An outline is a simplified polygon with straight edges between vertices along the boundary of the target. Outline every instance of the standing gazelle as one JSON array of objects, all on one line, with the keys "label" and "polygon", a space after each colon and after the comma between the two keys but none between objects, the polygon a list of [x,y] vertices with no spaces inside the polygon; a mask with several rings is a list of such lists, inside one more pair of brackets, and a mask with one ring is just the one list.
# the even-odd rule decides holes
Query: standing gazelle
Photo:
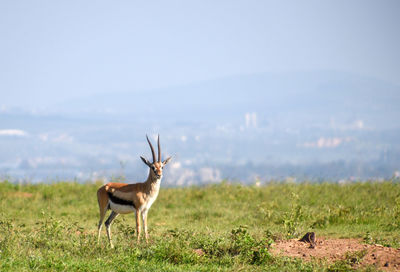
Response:
[{"label": "standing gazelle", "polygon": [[137,239],[139,242],[141,233],[140,222],[140,213],[142,218],[146,241],[148,241],[147,222],[147,214],[151,206],[158,196],[163,168],[169,161],[171,157],[161,162],[161,153],[159,137],[158,138],[158,160],[156,161],[155,151],[150,141],[146,135],[147,140],[150,146],[153,158],[153,162],[151,164],[148,160],[141,156],[142,161],[150,168],[149,174],[146,181],[142,183],[129,184],[123,183],[108,183],[99,188],[97,192],[98,201],[100,212],[100,218],[98,226],[98,239],[99,241],[103,220],[108,209],[111,209],[111,213],[105,223],[108,239],[111,246],[113,248],[111,237],[111,232],[110,227],[113,220],[120,214],[125,214],[135,212],[136,216]]}]

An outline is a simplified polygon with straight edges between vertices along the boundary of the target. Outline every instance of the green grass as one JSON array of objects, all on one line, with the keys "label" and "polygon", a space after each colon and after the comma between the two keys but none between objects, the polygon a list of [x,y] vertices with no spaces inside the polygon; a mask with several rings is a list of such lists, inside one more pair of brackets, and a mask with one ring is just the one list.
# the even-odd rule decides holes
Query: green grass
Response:
[{"label": "green grass", "polygon": [[134,214],[118,216],[112,227],[115,249],[110,248],[103,228],[101,243],[97,244],[98,207],[96,197],[96,191],[100,184],[57,183],[49,185],[17,185],[0,181],[0,271],[211,271],[336,271],[352,269],[345,260],[334,264],[319,262],[307,263],[300,260],[274,256],[269,253],[269,245],[277,239],[296,238],[309,231],[315,231],[318,236],[341,238],[363,238],[366,243],[377,243],[392,247],[400,247],[400,184],[391,182],[375,183],[356,183],[343,186],[329,183],[317,184],[273,184],[263,187],[233,185],[225,183],[206,187],[176,188],[162,189],[157,200],[149,212],[150,243],[136,243]]}]

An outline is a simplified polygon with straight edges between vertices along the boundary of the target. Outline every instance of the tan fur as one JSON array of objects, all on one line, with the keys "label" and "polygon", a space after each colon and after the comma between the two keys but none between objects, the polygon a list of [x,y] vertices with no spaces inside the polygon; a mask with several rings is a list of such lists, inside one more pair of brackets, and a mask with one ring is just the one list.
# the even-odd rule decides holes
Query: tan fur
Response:
[{"label": "tan fur", "polygon": [[[162,168],[169,162],[170,157],[162,162],[154,162],[150,164],[146,159],[145,162],[150,168],[148,177],[146,181],[142,183],[129,184],[125,183],[108,183],[99,188],[97,192],[98,203],[100,212],[100,218],[98,228],[98,239],[100,239],[101,226],[109,207],[112,211],[108,224],[106,223],[108,237],[111,247],[113,247],[111,236],[110,226],[113,219],[120,213],[128,213],[133,212],[133,210],[129,210],[128,205],[119,205],[111,202],[108,195],[109,192],[113,196],[123,200],[133,202],[136,215],[137,239],[139,242],[141,234],[140,216],[142,216],[143,225],[146,241],[148,241],[147,222],[147,214],[152,204],[156,199],[159,192],[162,175]],[[115,208],[123,206],[121,208]]]}]

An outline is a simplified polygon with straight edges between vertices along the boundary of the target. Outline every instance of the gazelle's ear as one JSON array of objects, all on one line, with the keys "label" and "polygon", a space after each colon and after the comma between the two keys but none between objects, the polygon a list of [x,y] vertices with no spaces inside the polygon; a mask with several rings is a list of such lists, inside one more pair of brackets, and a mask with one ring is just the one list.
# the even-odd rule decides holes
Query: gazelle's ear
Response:
[{"label": "gazelle's ear", "polygon": [[163,165],[165,165],[170,161],[171,157],[169,157],[161,163],[163,163]]},{"label": "gazelle's ear", "polygon": [[151,165],[151,163],[145,158],[141,156],[140,157],[145,164],[150,167]]}]

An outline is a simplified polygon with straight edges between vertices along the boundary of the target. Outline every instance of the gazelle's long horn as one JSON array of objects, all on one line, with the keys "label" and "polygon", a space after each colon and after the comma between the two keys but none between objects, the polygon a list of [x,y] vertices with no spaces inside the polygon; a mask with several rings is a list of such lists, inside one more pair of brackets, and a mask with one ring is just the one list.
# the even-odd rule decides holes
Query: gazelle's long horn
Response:
[{"label": "gazelle's long horn", "polygon": [[160,142],[160,138],[158,134],[158,142],[157,140],[158,146],[158,162],[161,162],[161,153]]},{"label": "gazelle's long horn", "polygon": [[152,152],[153,162],[154,163],[155,162],[155,158],[156,158],[154,149],[147,135],[146,136],[147,140],[150,146]]}]

